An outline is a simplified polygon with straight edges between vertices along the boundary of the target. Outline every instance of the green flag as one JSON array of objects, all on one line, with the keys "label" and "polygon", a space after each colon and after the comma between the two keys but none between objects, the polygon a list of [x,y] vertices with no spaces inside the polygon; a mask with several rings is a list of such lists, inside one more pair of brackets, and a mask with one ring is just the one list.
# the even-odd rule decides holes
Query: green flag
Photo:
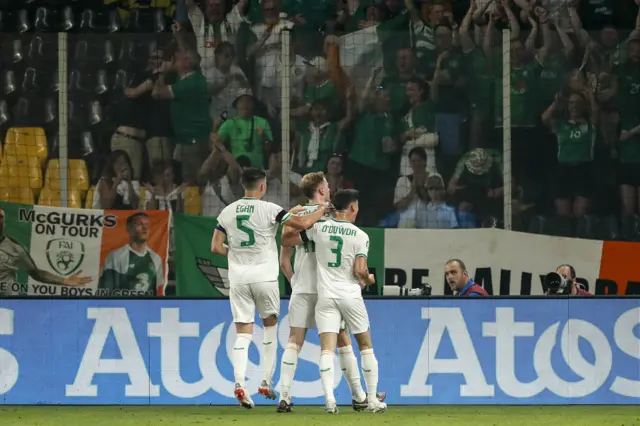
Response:
[{"label": "green flag", "polygon": [[[178,297],[202,297],[229,296],[228,265],[226,257],[211,253],[211,243],[215,227],[217,223],[215,218],[180,214],[174,214],[175,240],[176,289]],[[370,248],[368,261],[370,268],[375,268],[377,287],[369,290],[367,294],[381,294],[381,288],[384,277],[384,229],[370,228],[372,229],[363,229],[370,237]],[[286,295],[285,277],[281,273],[279,278],[281,295]],[[280,232],[278,232],[277,239],[279,247],[280,237]]]}]

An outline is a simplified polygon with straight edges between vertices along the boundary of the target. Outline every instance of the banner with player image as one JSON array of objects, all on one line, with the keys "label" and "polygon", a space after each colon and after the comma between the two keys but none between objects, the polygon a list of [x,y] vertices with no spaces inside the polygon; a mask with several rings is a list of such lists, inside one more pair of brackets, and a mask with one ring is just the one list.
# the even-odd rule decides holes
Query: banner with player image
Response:
[{"label": "banner with player image", "polygon": [[163,295],[168,273],[167,263],[170,213],[166,211],[122,211],[74,209],[5,203],[0,202],[0,296],[36,295],[41,296],[120,296]]},{"label": "banner with player image", "polygon": [[[205,297],[228,296],[229,290],[227,257],[211,253],[211,242],[217,218],[177,214],[174,217],[175,240],[176,288],[178,297]],[[370,248],[368,262],[370,268],[376,275],[377,281],[382,280],[384,271],[383,265],[384,245],[384,229],[370,228],[362,228],[370,237]],[[288,294],[285,278],[280,274],[280,291],[283,296]],[[381,283],[379,287],[370,289],[368,294],[380,294]],[[280,242],[280,232],[276,239]]]}]

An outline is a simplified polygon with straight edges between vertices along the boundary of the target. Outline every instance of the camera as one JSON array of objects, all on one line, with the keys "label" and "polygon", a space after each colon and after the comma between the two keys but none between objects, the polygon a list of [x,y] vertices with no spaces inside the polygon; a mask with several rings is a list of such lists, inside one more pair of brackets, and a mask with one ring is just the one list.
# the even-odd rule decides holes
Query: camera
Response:
[{"label": "camera", "polygon": [[418,296],[416,297],[425,296],[430,296],[431,294],[432,289],[430,285],[426,284],[422,286],[417,288],[412,288],[410,289],[406,288],[402,289],[404,297],[405,296]]},{"label": "camera", "polygon": [[565,276],[557,273],[558,272],[549,272],[545,277],[544,282],[548,290],[549,294],[567,295],[571,293],[572,281]]}]

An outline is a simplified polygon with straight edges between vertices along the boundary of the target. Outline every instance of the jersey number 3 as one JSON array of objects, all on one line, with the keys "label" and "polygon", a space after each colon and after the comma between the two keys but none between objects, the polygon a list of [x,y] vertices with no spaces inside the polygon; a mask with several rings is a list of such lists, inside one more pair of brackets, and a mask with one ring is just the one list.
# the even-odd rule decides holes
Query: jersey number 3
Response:
[{"label": "jersey number 3", "polygon": [[236,217],[237,225],[237,229],[247,234],[249,240],[240,242],[241,247],[247,247],[255,245],[255,235],[253,230],[245,225],[244,222],[250,219],[250,215],[240,215]]},{"label": "jersey number 3", "polygon": [[327,266],[332,267],[336,268],[341,266],[341,262],[343,243],[343,239],[341,237],[337,236],[330,236],[330,241],[335,241],[337,244],[335,248],[330,251],[335,254],[336,258],[334,262],[329,262]]}]

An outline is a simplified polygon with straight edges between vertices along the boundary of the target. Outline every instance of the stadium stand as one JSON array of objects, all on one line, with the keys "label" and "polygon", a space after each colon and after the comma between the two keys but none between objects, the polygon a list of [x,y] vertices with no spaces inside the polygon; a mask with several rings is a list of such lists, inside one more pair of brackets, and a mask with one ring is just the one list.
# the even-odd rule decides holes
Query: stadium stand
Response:
[{"label": "stadium stand", "polygon": [[[362,225],[415,228],[501,227],[535,233],[586,238],[640,241],[640,18],[637,1],[610,3],[598,8],[593,2],[454,0],[386,0],[282,2],[275,0],[121,0],[89,1],[19,0],[1,2],[0,25],[0,199],[28,203],[110,208],[169,208],[192,214],[215,215],[238,196],[237,168],[250,164],[270,170],[267,199],[288,207],[301,200],[296,185],[303,173],[324,169],[332,188],[355,187],[363,193]],[[140,194],[140,206],[100,205],[99,190],[123,172]],[[288,115],[281,102],[283,31],[290,35]],[[282,128],[290,129],[289,158],[281,159]],[[282,182],[282,167],[289,171],[289,182]],[[283,199],[283,187],[290,186],[290,199]],[[61,182],[65,167],[68,186]]]}]

